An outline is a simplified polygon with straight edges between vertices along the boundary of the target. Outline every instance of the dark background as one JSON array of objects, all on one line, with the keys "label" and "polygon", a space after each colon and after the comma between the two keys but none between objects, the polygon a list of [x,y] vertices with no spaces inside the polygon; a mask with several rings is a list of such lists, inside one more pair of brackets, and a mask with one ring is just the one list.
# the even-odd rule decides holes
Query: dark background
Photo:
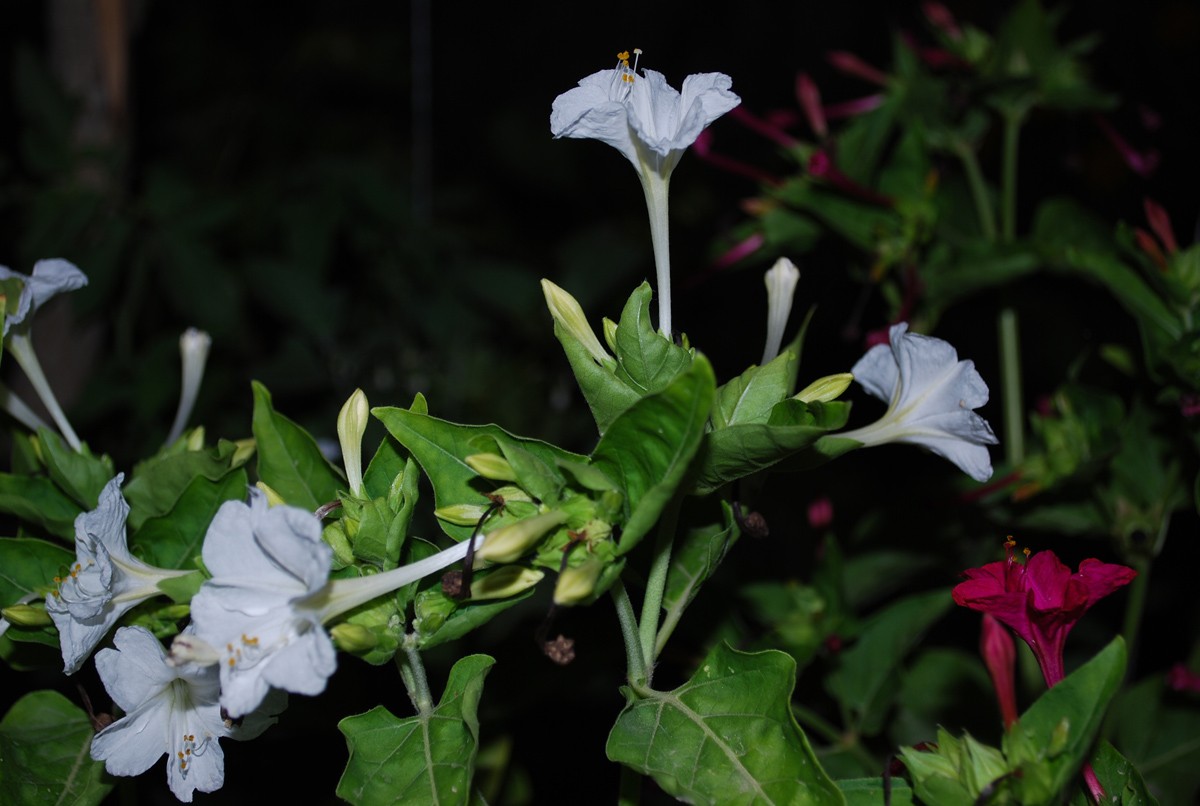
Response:
[{"label": "dark background", "polygon": [[[405,405],[422,390],[434,415],[465,422],[488,422],[586,452],[595,434],[553,334],[537,281],[548,276],[579,298],[590,318],[617,317],[630,289],[654,275],[642,195],[627,162],[602,143],[552,140],[547,120],[552,99],[633,46],[676,87],[691,72],[725,71],[748,109],[795,108],[794,76],[809,71],[829,102],[868,95],[873,88],[826,65],[826,50],[849,49],[883,69],[897,29],[928,37],[916,4],[740,2],[709,15],[692,3],[587,6],[554,3],[434,5],[427,29],[414,24],[420,5],[381,2],[256,4],[147,2],[128,5],[128,110],[101,139],[81,143],[75,126],[86,108],[54,79],[72,56],[53,53],[53,3],[0,3],[0,263],[27,272],[37,258],[59,256],[77,261],[93,283],[34,327],[39,353],[81,437],[126,470],[164,439],[178,395],[177,335],[191,324],[211,331],[215,344],[193,422],[207,425],[210,439],[249,436],[251,378],[266,382],[278,408],[322,437],[334,437],[335,413],[354,387],[363,387],[374,405]],[[1200,80],[1200,10],[1190,2],[1080,3],[1065,15],[1063,39],[1099,31],[1104,41],[1091,57],[1096,85],[1123,98],[1109,119],[1136,147],[1161,151],[1162,163],[1148,180],[1129,171],[1089,116],[1037,115],[1022,134],[1021,199],[1068,192],[1109,220],[1142,224],[1142,197],[1152,195],[1172,213],[1180,242],[1190,243],[1197,210],[1195,129],[1186,125]],[[537,802],[612,802],[618,771],[604,760],[603,739],[619,707],[624,661],[608,603],[567,615],[563,629],[579,640],[580,660],[564,670],[542,661],[531,638],[544,602],[536,598],[429,665],[436,693],[454,656],[482,650],[499,656],[483,698],[484,739],[512,736],[515,767],[533,776]],[[764,331],[763,261],[719,273],[708,270],[718,235],[745,218],[737,203],[757,189],[688,155],[671,182],[676,322],[712,358],[721,381],[759,359]],[[246,747],[226,741],[227,784],[209,803],[331,802],[345,753],[336,719],[382,703],[401,716],[411,712],[396,674],[344,658],[325,698],[294,698],[280,725]],[[1029,401],[1055,388],[1070,362],[1099,341],[1136,340],[1134,325],[1107,295],[1077,284],[1037,278],[1016,287],[1026,347],[1039,351],[1025,386]],[[773,543],[744,545],[741,575],[803,576],[813,549],[802,506],[821,489],[863,496],[888,485],[887,466],[856,453],[839,464],[839,475],[774,490]],[[796,309],[820,303],[805,350],[804,378],[846,370],[863,350],[838,336],[858,294],[845,269],[859,258],[832,242],[804,260]],[[946,315],[938,332],[997,379],[992,300]],[[713,126],[718,150],[769,170],[789,170],[774,146],[726,119]],[[113,804],[136,788],[141,803],[169,802],[159,767],[136,782],[123,782]],[[59,673],[4,674],[6,691],[48,686],[76,695]],[[947,3],[959,18],[993,30],[1003,4]],[[939,510],[919,497],[911,520],[891,527],[910,542]],[[906,482],[951,471],[940,459],[908,453]],[[663,682],[684,672],[702,635],[667,660]],[[982,155],[985,172],[997,177],[998,143],[987,142]],[[878,300],[867,309],[866,329],[884,325],[886,311]],[[105,700],[93,671],[78,675],[96,700]],[[1138,104],[1157,112],[1162,127],[1146,130]],[[19,371],[5,360],[4,380],[17,387]],[[982,412],[997,424],[999,405]]]}]

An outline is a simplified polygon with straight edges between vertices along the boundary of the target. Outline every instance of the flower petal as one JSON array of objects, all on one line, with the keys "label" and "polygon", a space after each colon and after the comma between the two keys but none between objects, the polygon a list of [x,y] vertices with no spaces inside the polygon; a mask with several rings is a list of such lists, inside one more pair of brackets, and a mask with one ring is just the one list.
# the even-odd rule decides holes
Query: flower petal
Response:
[{"label": "flower petal", "polygon": [[160,692],[177,677],[176,672],[167,665],[165,652],[160,642],[147,629],[140,627],[120,629],[114,638],[115,649],[104,649],[97,653],[95,663],[105,687],[113,701],[127,712],[131,712]]},{"label": "flower petal", "polygon": [[194,752],[186,758],[186,769],[176,758],[168,758],[167,767],[167,776],[169,788],[180,801],[188,803],[193,802],[193,794],[196,790],[207,793],[221,789],[224,781],[224,763],[223,750],[214,735],[200,746],[201,752]]},{"label": "flower petal", "polygon": [[169,703],[161,699],[153,699],[95,735],[91,744],[91,755],[94,760],[105,760],[105,768],[112,775],[135,776],[144,772],[169,750],[162,726],[169,718]]},{"label": "flower petal", "polygon": [[871,348],[851,369],[854,379],[871,395],[890,404],[894,393],[899,389],[900,380],[899,367],[890,346],[886,344],[880,344]]},{"label": "flower petal", "polygon": [[1087,603],[1086,607],[1090,608],[1097,601],[1113,592],[1118,588],[1130,583],[1138,575],[1136,570],[1121,565],[1105,563],[1093,558],[1089,558],[1082,561],[1074,578],[1084,583],[1087,588]]},{"label": "flower petal", "polygon": [[270,686],[301,694],[316,695],[324,691],[328,677],[332,675],[337,665],[336,654],[331,641],[323,629],[317,628],[304,634],[273,655],[263,670],[263,677]]}]

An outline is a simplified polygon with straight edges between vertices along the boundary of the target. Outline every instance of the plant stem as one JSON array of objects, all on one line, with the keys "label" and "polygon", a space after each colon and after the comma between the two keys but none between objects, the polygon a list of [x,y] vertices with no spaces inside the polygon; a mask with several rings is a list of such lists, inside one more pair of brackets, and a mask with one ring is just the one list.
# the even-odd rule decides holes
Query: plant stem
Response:
[{"label": "plant stem", "polygon": [[953,146],[954,151],[964,165],[983,236],[993,243],[996,239],[996,233],[994,216],[988,196],[988,190],[984,179],[974,150],[965,143],[956,141]]},{"label": "plant stem", "polygon": [[618,578],[610,590],[615,603],[627,654],[627,679],[630,684],[646,682],[646,668],[638,631],[638,627],[632,604],[622,581]]},{"label": "plant stem", "polygon": [[1016,209],[1017,161],[1020,129],[1024,118],[1024,109],[1019,108],[1007,111],[1004,115],[1004,144],[1002,174],[1002,240],[1006,243],[1012,242],[1015,237]]},{"label": "plant stem", "polygon": [[1152,562],[1149,558],[1133,561],[1133,566],[1138,574],[1130,584],[1129,592],[1122,630],[1130,660],[1127,667],[1126,680],[1130,679],[1134,672],[1136,653],[1136,643],[1144,610]]},{"label": "plant stem", "polygon": [[818,733],[838,749],[847,749],[864,765],[864,770],[875,770],[878,766],[878,760],[869,753],[856,738],[844,734],[817,713],[800,704],[793,703],[791,707],[794,715],[798,722]]},{"label": "plant stem", "polygon": [[678,490],[664,509],[660,519],[654,550],[654,555],[647,582],[646,594],[643,603],[639,625],[642,653],[646,665],[647,684],[652,679],[656,653],[656,641],[664,592],[669,569],[674,538],[683,497]]},{"label": "plant stem", "polygon": [[428,717],[433,711],[433,702],[426,675],[420,655],[415,643],[415,636],[410,633],[403,640],[403,654],[398,653],[395,657],[400,674],[413,704],[419,715]]},{"label": "plant stem", "polygon": [[1017,313],[1013,308],[1007,307],[1000,312],[998,320],[999,339],[1001,356],[1004,429],[1006,458],[1011,467],[1018,467],[1024,460],[1022,386]]},{"label": "plant stem", "polygon": [[639,806],[642,783],[642,776],[632,769],[622,764],[621,766],[618,806]]}]

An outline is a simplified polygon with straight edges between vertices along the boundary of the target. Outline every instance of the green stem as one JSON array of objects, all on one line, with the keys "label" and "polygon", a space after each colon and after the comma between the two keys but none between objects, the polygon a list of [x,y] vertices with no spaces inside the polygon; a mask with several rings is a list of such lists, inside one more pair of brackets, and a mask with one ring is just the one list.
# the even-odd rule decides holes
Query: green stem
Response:
[{"label": "green stem", "polygon": [[636,618],[632,604],[622,581],[618,578],[610,590],[615,603],[627,655],[627,679],[630,684],[645,683],[647,677],[645,663],[640,640]]},{"label": "green stem", "polygon": [[654,549],[654,555],[647,582],[646,594],[643,603],[639,625],[642,653],[646,666],[647,682],[651,681],[656,657],[656,641],[665,587],[669,570],[674,538],[683,496],[677,491],[662,512]]},{"label": "green stem", "polygon": [[1024,118],[1024,110],[1013,110],[1004,114],[1004,144],[1002,174],[1002,238],[1005,243],[1010,243],[1015,239],[1016,209],[1017,162],[1020,129]]},{"label": "green stem", "polygon": [[420,716],[427,716],[433,713],[433,702],[426,675],[413,634],[407,634],[402,642],[404,652],[395,654],[395,659],[401,676],[414,707]]},{"label": "green stem", "polygon": [[[1130,585],[1122,631],[1130,658],[1135,657],[1137,639],[1144,610],[1152,562],[1149,558],[1133,561],[1133,566],[1138,573]],[[1129,665],[1130,674],[1134,670],[1132,661]]]},{"label": "green stem", "polygon": [[642,776],[632,769],[622,764],[621,767],[618,806],[639,806],[642,786]]},{"label": "green stem", "polygon": [[954,151],[963,164],[965,170],[982,231],[986,239],[994,242],[996,238],[995,220],[988,194],[988,190],[975,153],[971,147],[962,142],[955,142],[953,146]]},{"label": "green stem", "polygon": [[998,323],[1002,373],[1002,385],[1006,459],[1013,468],[1020,465],[1024,459],[1022,390],[1018,322],[1016,311],[1012,308],[1005,308],[1000,312]]},{"label": "green stem", "polygon": [[844,734],[818,714],[805,706],[793,702],[792,710],[798,722],[803,726],[813,730],[837,748],[849,750],[863,765],[865,770],[873,770],[879,767],[877,759],[869,753],[855,737]]}]

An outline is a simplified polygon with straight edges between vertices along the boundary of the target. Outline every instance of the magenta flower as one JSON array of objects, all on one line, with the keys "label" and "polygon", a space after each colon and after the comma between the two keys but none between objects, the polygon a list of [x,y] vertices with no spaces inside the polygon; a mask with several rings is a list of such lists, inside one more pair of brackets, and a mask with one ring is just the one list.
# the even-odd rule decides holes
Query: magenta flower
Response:
[{"label": "magenta flower", "polygon": [[1048,686],[1052,686],[1064,679],[1063,648],[1070,629],[1095,602],[1131,581],[1138,573],[1131,568],[1086,558],[1074,574],[1049,550],[1034,555],[1023,564],[1015,561],[1012,553],[1013,541],[1005,543],[1008,555],[1006,560],[964,571],[961,576],[967,579],[953,590],[953,598],[957,604],[989,614],[1010,628],[1028,644],[1036,656]]},{"label": "magenta flower", "polygon": [[1016,652],[1014,643],[1007,629],[988,613],[983,613],[980,650],[995,688],[1000,709],[1006,730],[1011,728],[1018,720],[1015,686],[1015,674]]}]

